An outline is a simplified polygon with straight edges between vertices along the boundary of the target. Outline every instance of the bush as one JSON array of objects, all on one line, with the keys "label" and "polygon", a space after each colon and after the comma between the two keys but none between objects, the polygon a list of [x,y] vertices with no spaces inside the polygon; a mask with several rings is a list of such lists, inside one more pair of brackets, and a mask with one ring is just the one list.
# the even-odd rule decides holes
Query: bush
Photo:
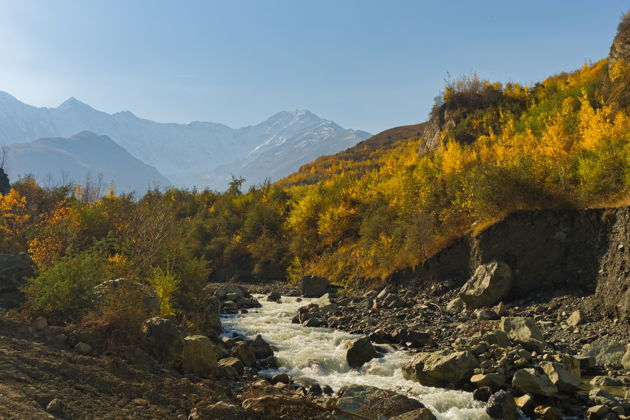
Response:
[{"label": "bush", "polygon": [[179,286],[180,280],[170,267],[163,269],[159,267],[155,267],[152,272],[152,276],[149,278],[149,282],[155,291],[158,297],[160,305],[160,315],[164,317],[172,317],[175,315],[175,311],[173,307],[173,297]]},{"label": "bush", "polygon": [[94,287],[107,279],[104,267],[104,258],[94,250],[89,250],[72,256],[60,259],[53,266],[36,277],[29,279],[24,291],[27,297],[26,307],[36,312],[40,312],[51,318],[61,321],[74,320],[86,313],[94,307]]}]

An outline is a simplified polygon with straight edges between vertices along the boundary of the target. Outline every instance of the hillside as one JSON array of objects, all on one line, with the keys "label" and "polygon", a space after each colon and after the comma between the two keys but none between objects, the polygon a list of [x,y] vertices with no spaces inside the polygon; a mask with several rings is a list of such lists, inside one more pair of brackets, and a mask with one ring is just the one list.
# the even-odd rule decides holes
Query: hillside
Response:
[{"label": "hillside", "polygon": [[0,144],[22,143],[45,137],[68,137],[85,130],[108,136],[135,157],[155,168],[178,186],[224,190],[232,176],[246,176],[249,184],[260,183],[267,179],[276,180],[298,169],[300,165],[316,158],[320,155],[334,153],[347,148],[368,137],[369,133],[345,129],[331,121],[323,119],[308,111],[280,112],[259,124],[236,129],[221,124],[208,122],[193,122],[186,124],[160,123],[140,118],[128,111],[110,114],[95,109],[71,97],[56,108],[38,108],[23,103],[5,92],[0,92]]},{"label": "hillside", "polygon": [[107,137],[85,131],[68,138],[45,138],[25,143],[11,145],[8,149],[10,158],[8,164],[9,178],[15,180],[24,175],[32,175],[42,184],[60,185],[66,182],[81,184],[89,177],[93,182],[102,177],[103,186],[112,185],[118,192],[135,192],[142,194],[155,186],[165,188],[172,184],[154,168],[131,156],[127,151]]}]

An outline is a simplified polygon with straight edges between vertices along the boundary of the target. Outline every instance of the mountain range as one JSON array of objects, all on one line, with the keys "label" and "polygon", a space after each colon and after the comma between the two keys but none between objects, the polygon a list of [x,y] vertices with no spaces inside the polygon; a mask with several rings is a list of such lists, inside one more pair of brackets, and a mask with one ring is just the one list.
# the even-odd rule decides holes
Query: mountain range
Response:
[{"label": "mountain range", "polygon": [[[135,158],[152,167],[161,175],[155,179],[161,185],[173,184],[182,187],[207,187],[219,190],[225,189],[232,176],[242,176],[251,184],[280,179],[321,155],[336,153],[370,137],[369,133],[358,130],[345,129],[332,121],[323,119],[309,111],[279,112],[259,124],[235,129],[222,124],[209,122],[193,122],[185,124],[161,123],[140,118],[128,111],[111,114],[97,110],[72,97],[55,108],[35,107],[24,103],[5,92],[0,92],[0,144],[8,145],[25,157],[30,146],[38,148],[32,153],[41,153],[43,143],[34,141],[44,137],[48,145],[54,137],[58,146],[61,137],[69,140],[78,133],[89,131],[97,135],[105,135]],[[42,167],[42,160],[24,161],[22,157],[17,167],[23,173],[42,173],[43,169],[56,173],[77,171],[56,167],[52,163]],[[97,169],[116,168],[116,162],[95,162],[85,166],[85,155],[75,156],[74,162],[83,162],[83,168],[94,173]],[[108,159],[120,152],[111,150],[95,159]],[[122,183],[119,176],[116,185],[135,185],[130,179]],[[114,180],[113,174],[102,173],[107,181]],[[73,153],[63,148],[66,158]],[[58,163],[68,160],[56,159]],[[10,173],[16,174],[15,170],[9,169]]]}]

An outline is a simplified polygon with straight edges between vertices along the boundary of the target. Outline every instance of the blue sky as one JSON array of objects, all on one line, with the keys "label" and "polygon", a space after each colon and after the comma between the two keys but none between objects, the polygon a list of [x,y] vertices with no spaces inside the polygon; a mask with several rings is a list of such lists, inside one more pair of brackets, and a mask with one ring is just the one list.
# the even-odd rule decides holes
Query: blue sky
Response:
[{"label": "blue sky", "polygon": [[395,126],[424,121],[448,71],[453,76],[476,73],[492,80],[531,83],[556,73],[579,68],[585,60],[594,61],[606,56],[621,14],[630,8],[630,0],[582,1],[529,1],[491,0],[467,1],[271,0],[245,1],[81,0],[0,0],[0,88],[28,103],[39,106],[56,106],[71,95],[107,112],[130,110],[139,116],[164,122],[213,121],[236,127],[256,123],[281,110],[308,109],[343,126],[375,132]]}]

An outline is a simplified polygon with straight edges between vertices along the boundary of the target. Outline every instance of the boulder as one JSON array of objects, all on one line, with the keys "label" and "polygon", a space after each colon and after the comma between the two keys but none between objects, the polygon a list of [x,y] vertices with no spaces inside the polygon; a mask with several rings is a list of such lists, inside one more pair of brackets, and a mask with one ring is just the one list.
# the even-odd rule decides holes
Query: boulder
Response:
[{"label": "boulder", "polygon": [[478,266],[473,275],[460,290],[460,297],[465,303],[467,308],[474,309],[480,308],[486,306],[491,306],[496,304],[505,298],[511,292],[513,281],[513,274],[511,268],[504,262],[494,261]]},{"label": "boulder", "polygon": [[485,387],[478,388],[473,391],[472,395],[474,400],[478,401],[487,402],[492,394],[492,389],[489,387],[485,386]]},{"label": "boulder", "polygon": [[390,420],[438,420],[433,414],[428,408],[419,408],[390,418]]},{"label": "boulder", "polygon": [[543,342],[544,338],[540,329],[536,323],[532,318],[522,317],[502,317],[499,324],[500,330],[504,332],[513,340],[521,340],[534,339]]},{"label": "boulder", "polygon": [[220,353],[213,343],[207,337],[199,335],[185,337],[183,341],[182,362],[183,373],[192,373],[201,377],[211,378],[217,375],[217,360]]},{"label": "boulder", "polygon": [[231,350],[231,354],[235,357],[241,360],[246,367],[251,367],[251,368],[255,367],[256,359],[255,353],[252,350],[247,343],[243,342],[239,342],[233,346]]},{"label": "boulder", "polygon": [[280,373],[275,375],[271,378],[271,382],[274,383],[280,383],[289,384],[290,382],[290,377],[285,373]]},{"label": "boulder", "polygon": [[281,301],[281,295],[279,292],[275,291],[273,292],[271,292],[267,297],[267,299],[268,301],[280,303]]},{"label": "boulder", "polygon": [[542,362],[540,366],[552,383],[556,386],[559,391],[568,392],[572,392],[577,390],[580,388],[581,382],[577,377],[572,374],[569,370],[559,363],[553,362]]},{"label": "boulder", "polygon": [[203,314],[204,314],[204,323],[203,328],[210,334],[215,334],[217,335],[221,333],[222,329],[220,318],[221,304],[217,296],[210,296],[206,301]]},{"label": "boulder", "polygon": [[480,341],[484,341],[491,345],[494,344],[498,345],[499,347],[506,348],[511,347],[512,344],[508,336],[504,331],[498,330],[494,330],[484,334],[480,337]]},{"label": "boulder", "polygon": [[34,263],[28,254],[24,253],[19,253],[15,254],[0,254],[0,308],[4,308],[9,309],[19,307],[24,301],[24,296],[21,290],[26,283],[26,279],[35,275],[36,268]]},{"label": "boulder", "polygon": [[489,397],[486,407],[486,412],[492,419],[511,420],[518,420],[518,415],[516,409],[516,405],[511,394],[503,390],[500,390]]},{"label": "boulder", "polygon": [[300,282],[301,292],[303,297],[310,298],[318,298],[324,295],[328,291],[329,282],[326,278],[315,276],[303,276]]},{"label": "boulder", "polygon": [[83,342],[78,342],[74,347],[74,351],[75,351],[80,354],[87,355],[91,353],[93,349],[92,350],[92,346],[88,344]]},{"label": "boulder", "polygon": [[512,387],[522,393],[528,393],[549,397],[554,396],[558,391],[557,387],[556,387],[545,374],[539,376],[533,368],[527,368],[525,369],[521,369],[515,372],[512,381]]},{"label": "boulder", "polygon": [[479,362],[470,351],[461,351],[452,353],[444,351],[426,352],[418,353],[412,360],[402,367],[403,375],[406,379],[413,380],[427,386],[442,387],[456,387],[462,384],[470,378],[474,369],[479,367]]},{"label": "boulder", "polygon": [[448,302],[448,303],[446,307],[446,311],[450,313],[455,314],[459,313],[463,311],[465,307],[465,303],[464,302],[460,297],[457,297]]},{"label": "boulder", "polygon": [[525,394],[521,396],[514,399],[517,406],[518,407],[525,413],[528,414],[532,413],[536,405],[534,397],[530,394]]},{"label": "boulder", "polygon": [[348,364],[351,368],[358,369],[365,363],[373,359],[381,356],[381,354],[375,349],[367,338],[361,338],[349,342],[346,346],[347,350],[346,359]]},{"label": "boulder", "polygon": [[566,322],[569,326],[573,326],[574,327],[580,324],[584,321],[585,317],[584,313],[580,310],[575,310],[568,318]]},{"label": "boulder", "polygon": [[432,344],[433,340],[430,334],[425,332],[416,331],[405,328],[399,328],[395,329],[391,335],[393,342],[403,344],[407,344],[411,347],[420,347]]},{"label": "boulder", "polygon": [[275,355],[270,345],[266,342],[264,340],[260,335],[257,335],[250,345],[251,350],[254,352],[256,359],[262,359]]},{"label": "boulder", "polygon": [[182,332],[174,322],[169,319],[158,317],[153,317],[143,322],[142,329],[145,339],[147,348],[150,353],[159,360],[168,364],[172,367],[176,367],[181,364],[184,341],[184,336]]},{"label": "boulder", "polygon": [[476,374],[471,377],[470,381],[476,388],[485,387],[489,387],[493,390],[499,389],[505,384],[506,380],[505,375],[498,373],[488,373],[486,374]]},{"label": "boulder", "polygon": [[230,367],[236,371],[238,375],[242,375],[244,371],[244,366],[241,360],[237,358],[233,357],[227,357],[229,358],[224,358],[219,360],[218,362],[218,366],[226,367]]},{"label": "boulder", "polygon": [[630,370],[630,345],[629,343],[626,347],[626,351],[624,355],[621,360],[621,364],[624,369]]},{"label": "boulder", "polygon": [[[215,291],[215,296],[222,300],[230,300],[235,301],[239,299],[239,298],[243,298],[247,297],[245,292],[240,286],[233,284],[225,284],[218,287]],[[230,299],[228,296],[232,297],[234,299]]]},{"label": "boulder", "polygon": [[563,417],[561,412],[558,408],[551,406],[538,406],[534,409],[534,413],[537,419],[544,420],[559,420]]},{"label": "boulder", "polygon": [[106,281],[94,287],[94,294],[97,305],[103,305],[109,297],[116,299],[119,293],[125,296],[131,296],[138,297],[142,303],[147,315],[152,316],[158,315],[160,311],[160,307],[159,300],[156,294],[150,286],[141,283],[127,278],[120,278]]},{"label": "boulder", "polygon": [[625,345],[620,343],[619,341],[612,337],[606,335],[588,344],[585,344],[582,348],[581,354],[585,356],[590,356],[594,357],[597,365],[601,366],[620,367],[622,364],[622,360],[627,350]]},{"label": "boulder", "polygon": [[380,389],[375,387],[362,385],[351,385],[340,390],[338,399],[336,405],[339,409],[357,416],[372,419],[390,418],[418,409],[425,407],[418,401],[396,393],[392,391]]}]

